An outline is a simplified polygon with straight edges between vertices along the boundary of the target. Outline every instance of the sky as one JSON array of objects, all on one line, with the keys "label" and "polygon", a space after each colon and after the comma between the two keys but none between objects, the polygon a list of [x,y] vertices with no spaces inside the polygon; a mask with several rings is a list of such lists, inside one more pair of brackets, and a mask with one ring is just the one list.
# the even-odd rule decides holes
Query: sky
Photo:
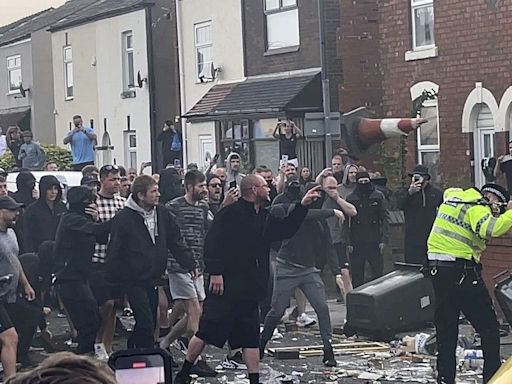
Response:
[{"label": "sky", "polygon": [[65,0],[0,0],[0,26],[5,25],[29,15],[51,7],[57,7],[64,4]]}]

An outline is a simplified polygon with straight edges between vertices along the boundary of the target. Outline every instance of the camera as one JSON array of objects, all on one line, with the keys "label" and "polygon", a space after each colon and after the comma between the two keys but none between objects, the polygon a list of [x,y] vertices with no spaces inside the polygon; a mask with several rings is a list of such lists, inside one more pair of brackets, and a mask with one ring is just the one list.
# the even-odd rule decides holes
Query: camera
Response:
[{"label": "camera", "polygon": [[413,182],[421,182],[423,181],[423,177],[422,176],[418,174],[414,174],[413,177]]}]

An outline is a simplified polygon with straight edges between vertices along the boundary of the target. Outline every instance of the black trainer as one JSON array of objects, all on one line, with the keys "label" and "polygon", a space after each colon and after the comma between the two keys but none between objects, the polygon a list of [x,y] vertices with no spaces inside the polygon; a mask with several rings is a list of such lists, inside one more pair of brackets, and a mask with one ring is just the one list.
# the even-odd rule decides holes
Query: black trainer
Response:
[{"label": "black trainer", "polygon": [[337,365],[334,354],[332,348],[325,348],[323,349],[324,355],[322,361],[326,367],[336,367]]},{"label": "black trainer", "polygon": [[192,374],[199,375],[197,376],[204,377],[214,377],[219,373],[212,368],[203,360],[199,360],[192,368],[190,372]]}]

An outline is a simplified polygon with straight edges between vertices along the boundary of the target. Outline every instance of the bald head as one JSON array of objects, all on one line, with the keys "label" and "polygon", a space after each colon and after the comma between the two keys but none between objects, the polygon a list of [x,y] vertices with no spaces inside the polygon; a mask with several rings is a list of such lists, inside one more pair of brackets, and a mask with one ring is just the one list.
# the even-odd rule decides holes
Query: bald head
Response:
[{"label": "bald head", "polygon": [[242,196],[246,196],[246,195],[251,193],[252,188],[261,185],[262,183],[266,181],[260,175],[256,175],[253,174],[245,176],[241,181],[240,186]]}]

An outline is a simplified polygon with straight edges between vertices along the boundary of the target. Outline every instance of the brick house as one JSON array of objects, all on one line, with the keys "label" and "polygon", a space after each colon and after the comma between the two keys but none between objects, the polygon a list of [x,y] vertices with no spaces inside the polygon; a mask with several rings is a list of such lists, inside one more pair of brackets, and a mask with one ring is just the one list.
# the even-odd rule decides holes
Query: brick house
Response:
[{"label": "brick house", "polygon": [[[409,170],[417,161],[431,167],[436,182],[443,186],[482,186],[486,180],[481,164],[491,158],[506,153],[508,146],[512,100],[511,73],[510,65],[512,54],[509,48],[512,38],[512,33],[508,27],[512,22],[512,4],[489,0],[455,1],[411,0],[407,1],[390,0],[380,4],[380,47],[383,91],[382,108],[386,116],[410,114],[414,100],[421,96],[424,90],[437,92],[437,98],[425,101],[419,112],[430,121],[420,129],[414,137],[407,140],[407,166]],[[487,270],[486,281],[492,287],[492,275],[511,266],[510,258],[504,256],[504,248],[511,245],[509,241],[500,239],[495,246],[490,246],[484,261]],[[387,148],[396,146],[396,141]],[[497,181],[505,186],[504,180]]]},{"label": "brick house", "polygon": [[[233,149],[240,151],[248,167],[265,164],[277,170],[278,164],[278,142],[271,136],[278,119],[286,116],[292,118],[299,127],[303,127],[305,113],[322,111],[321,70],[318,2],[302,0],[267,0],[263,1],[241,0],[244,79],[227,85],[222,79],[207,92],[185,115],[188,122],[198,127],[209,122],[215,122],[215,150],[223,157]],[[331,111],[346,111],[365,104],[375,109],[379,109],[381,94],[372,90],[380,88],[380,70],[378,66],[378,33],[376,0],[368,1],[361,4],[345,0],[324,0],[326,39],[326,64],[330,87]],[[298,154],[301,166],[308,166],[317,172],[325,166],[323,138],[319,137],[299,141]],[[333,147],[339,146],[339,140],[334,139]],[[343,75],[346,70],[349,76],[345,80]]]}]

